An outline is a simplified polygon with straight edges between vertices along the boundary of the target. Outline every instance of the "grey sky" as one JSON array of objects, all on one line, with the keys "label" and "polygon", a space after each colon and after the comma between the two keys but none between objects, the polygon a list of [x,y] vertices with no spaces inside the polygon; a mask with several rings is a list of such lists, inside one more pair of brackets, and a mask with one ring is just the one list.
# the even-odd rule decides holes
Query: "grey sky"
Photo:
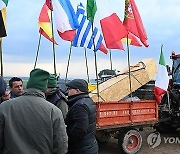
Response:
[{"label": "grey sky", "polygon": [[[41,8],[45,0],[31,1],[20,0],[12,1],[14,0],[9,0],[9,4],[7,8],[8,15],[7,20],[7,28],[8,37],[3,39],[4,74],[9,76],[29,76],[29,72],[33,69],[38,42],[39,34],[39,28],[37,22]],[[145,27],[148,37],[148,42],[150,46],[148,48],[142,47],[141,48],[132,46],[130,48],[131,63],[134,63],[145,58],[154,58],[158,62],[161,44],[164,44],[164,53],[167,64],[171,64],[171,60],[169,59],[172,49],[178,53],[180,50],[180,32],[179,28],[180,20],[180,0],[135,0]],[[86,77],[84,54],[83,48],[73,48],[69,72],[69,77]],[[70,42],[63,41],[56,33],[55,36],[56,40],[59,44],[56,48],[56,53],[57,71],[63,77],[65,76],[67,61],[69,52]],[[53,73],[53,67],[52,44],[44,38],[42,38],[38,64],[37,67],[45,69]],[[113,68],[119,70],[127,66],[127,55],[126,51],[116,50],[112,50]],[[107,0],[112,5],[110,5],[123,21],[124,11],[124,0]],[[98,62],[98,70],[106,68],[110,68],[109,55],[104,55],[100,50],[97,54]],[[88,58],[90,73],[91,78],[95,78],[94,60],[93,51],[88,50]],[[74,8],[75,8],[80,1],[86,6],[86,0],[71,0]]]}]

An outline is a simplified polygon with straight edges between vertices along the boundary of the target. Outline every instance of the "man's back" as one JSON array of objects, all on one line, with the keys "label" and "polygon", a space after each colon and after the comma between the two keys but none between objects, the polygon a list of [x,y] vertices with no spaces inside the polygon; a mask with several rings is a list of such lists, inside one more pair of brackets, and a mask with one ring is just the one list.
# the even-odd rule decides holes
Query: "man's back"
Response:
[{"label": "man's back", "polygon": [[40,91],[36,90],[28,89],[28,92],[21,96],[3,103],[0,106],[0,153],[7,154],[61,154],[65,154],[67,149],[67,136],[65,130],[65,126],[62,114],[60,110],[50,103],[46,101]]},{"label": "man's back", "polygon": [[50,102],[59,108],[62,112],[64,119],[66,118],[66,115],[68,111],[68,107],[66,101],[67,103],[67,99],[66,96],[62,93],[60,89],[58,89],[60,88],[56,89],[51,92],[47,95],[46,100]]}]

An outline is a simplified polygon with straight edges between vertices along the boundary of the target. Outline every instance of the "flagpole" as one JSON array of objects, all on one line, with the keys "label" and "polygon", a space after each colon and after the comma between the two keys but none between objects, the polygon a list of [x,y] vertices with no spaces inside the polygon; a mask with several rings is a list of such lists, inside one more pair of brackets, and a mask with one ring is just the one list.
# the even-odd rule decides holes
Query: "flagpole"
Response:
[{"label": "flagpole", "polygon": [[71,43],[69,53],[68,60],[67,69],[66,70],[65,83],[67,83],[67,77],[69,69],[70,59],[71,59],[72,47],[72,41]]},{"label": "flagpole", "polygon": [[112,58],[111,49],[109,49],[110,57],[110,61],[111,71],[113,69],[112,64]]},{"label": "flagpole", "polygon": [[95,66],[96,78],[97,90],[98,100],[99,102],[100,95],[99,94],[99,90],[98,77],[97,63],[97,57],[95,49],[97,49],[95,47],[95,43],[94,39],[93,30],[94,29],[93,22],[92,23],[92,34],[93,42],[94,52],[94,56],[95,60],[94,58],[95,62]]},{"label": "flagpole", "polygon": [[[53,56],[54,68],[54,74],[57,75],[56,70],[56,60],[55,47],[54,41],[52,43],[53,52]],[[51,12],[51,19],[52,33],[52,39],[54,40],[54,33],[53,22],[53,18],[52,9]],[[52,3],[52,2],[51,1],[51,3]]]},{"label": "flagpole", "polygon": [[128,34],[127,37],[127,45],[128,59],[128,66],[129,72],[128,70],[129,81],[129,85],[130,91],[131,103],[132,101],[132,88],[131,75],[130,70],[131,72],[130,67],[130,52],[128,40]]},{"label": "flagpole", "polygon": [[36,55],[34,67],[35,70],[37,62],[37,61],[39,53],[40,46],[41,42],[41,34],[40,32],[39,38],[37,50]]},{"label": "flagpole", "polygon": [[84,52],[86,65],[87,77],[88,83],[90,83],[89,74],[88,66],[87,53],[85,46],[84,48]]},{"label": "flagpole", "polygon": [[1,65],[1,76],[3,76],[3,61],[2,48],[2,38],[0,38],[0,53]]}]

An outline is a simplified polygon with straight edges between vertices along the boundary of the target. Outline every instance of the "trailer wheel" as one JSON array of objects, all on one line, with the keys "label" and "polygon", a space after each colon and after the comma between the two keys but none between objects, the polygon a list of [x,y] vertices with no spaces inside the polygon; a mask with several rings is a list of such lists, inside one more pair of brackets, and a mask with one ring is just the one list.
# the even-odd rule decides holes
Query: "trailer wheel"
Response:
[{"label": "trailer wheel", "polygon": [[96,138],[98,142],[103,143],[107,143],[109,141],[110,137],[111,137],[109,133],[105,131],[97,131],[96,134]]},{"label": "trailer wheel", "polygon": [[140,149],[142,144],[142,137],[138,130],[134,129],[128,129],[130,130],[126,130],[121,133],[119,137],[118,142],[120,149],[122,153],[133,154],[137,153]]}]

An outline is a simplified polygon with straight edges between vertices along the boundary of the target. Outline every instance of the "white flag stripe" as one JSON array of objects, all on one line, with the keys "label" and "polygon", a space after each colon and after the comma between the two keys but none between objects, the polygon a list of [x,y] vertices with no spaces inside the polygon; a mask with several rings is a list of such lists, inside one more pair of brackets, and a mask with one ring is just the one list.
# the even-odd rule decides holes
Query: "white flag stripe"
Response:
[{"label": "white flag stripe", "polygon": [[80,23],[83,17],[83,15],[81,13],[78,18],[78,22]]},{"label": "white flag stripe", "polygon": [[[72,28],[69,22],[69,21],[68,17],[66,13],[60,4],[58,0],[54,0],[52,1],[54,14],[56,26],[57,30],[61,32],[62,33],[68,30],[72,30]],[[64,22],[61,22],[62,21]]]},{"label": "white flag stripe", "polygon": [[90,39],[91,39],[92,33],[91,29],[86,38],[86,40],[84,46],[87,47]]},{"label": "white flag stripe", "polygon": [[162,65],[159,64],[158,68],[158,72],[156,78],[155,86],[160,88],[166,91],[167,91],[169,80],[169,79],[166,67]]},{"label": "white flag stripe", "polygon": [[[78,43],[76,44],[80,45],[82,38],[86,29],[88,24],[87,20],[86,20],[81,30],[81,32],[79,36]],[[87,39],[86,38],[86,40],[87,40]]]},{"label": "white flag stripe", "polygon": [[98,42],[100,35],[99,31],[98,31],[94,40],[96,42]]}]

